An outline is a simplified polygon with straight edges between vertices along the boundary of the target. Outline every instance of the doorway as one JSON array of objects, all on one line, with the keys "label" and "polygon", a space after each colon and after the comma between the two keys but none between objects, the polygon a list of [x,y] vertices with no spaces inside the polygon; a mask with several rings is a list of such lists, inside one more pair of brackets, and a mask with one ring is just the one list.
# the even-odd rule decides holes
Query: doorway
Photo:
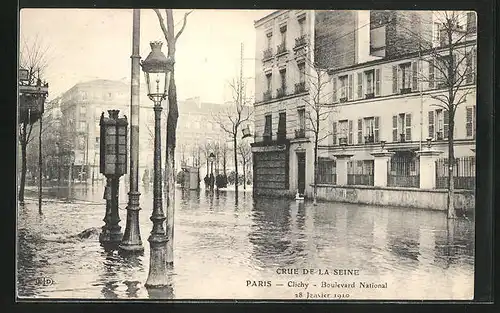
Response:
[{"label": "doorway", "polygon": [[303,153],[297,153],[298,175],[298,191],[300,195],[304,195],[305,191],[305,180],[306,172],[305,174],[306,168],[306,158],[305,153],[301,152]]}]

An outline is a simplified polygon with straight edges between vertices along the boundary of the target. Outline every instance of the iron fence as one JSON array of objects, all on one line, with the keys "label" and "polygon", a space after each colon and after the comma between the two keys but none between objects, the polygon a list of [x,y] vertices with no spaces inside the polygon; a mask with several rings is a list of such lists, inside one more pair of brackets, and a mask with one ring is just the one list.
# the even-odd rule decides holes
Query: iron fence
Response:
[{"label": "iron fence", "polygon": [[347,183],[349,185],[365,185],[374,186],[374,160],[363,160],[361,161],[352,161],[348,162],[348,166]]},{"label": "iron fence", "polygon": [[388,186],[393,187],[413,187],[418,188],[420,184],[419,165],[419,159],[415,157],[392,157],[388,169]]},{"label": "iron fence", "polygon": [[319,158],[318,163],[317,183],[320,184],[336,184],[336,164],[334,160],[328,159]]},{"label": "iron fence", "polygon": [[[467,157],[455,158],[455,162],[453,167],[454,183],[454,188],[458,189],[475,190],[475,179],[476,175],[475,166],[475,156],[469,156]],[[436,189],[448,189],[448,158],[443,158],[436,161]]]}]

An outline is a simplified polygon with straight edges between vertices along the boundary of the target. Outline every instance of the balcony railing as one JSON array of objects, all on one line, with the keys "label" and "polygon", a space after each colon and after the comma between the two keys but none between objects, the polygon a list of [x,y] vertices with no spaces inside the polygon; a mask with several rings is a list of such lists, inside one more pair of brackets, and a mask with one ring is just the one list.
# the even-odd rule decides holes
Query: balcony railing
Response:
[{"label": "balcony railing", "polygon": [[286,90],[283,86],[282,88],[278,88],[277,91],[277,96],[275,97],[280,98],[281,98],[285,96],[286,94]]},{"label": "balcony railing", "polygon": [[436,133],[436,139],[438,140],[442,140],[444,139],[443,132],[439,131],[437,132]]},{"label": "balcony railing", "polygon": [[340,137],[339,139],[338,137],[339,143],[339,145],[346,145],[348,144],[347,137]]},{"label": "balcony railing", "polygon": [[302,82],[295,84],[295,92],[296,94],[301,93],[306,91],[305,84],[305,82]]},{"label": "balcony railing", "polygon": [[263,51],[263,61],[270,59],[273,57],[273,53],[272,48],[268,48],[267,50]]},{"label": "balcony railing", "polygon": [[297,38],[295,38],[295,47],[293,48],[298,48],[307,44],[307,39],[306,35],[303,35]]},{"label": "balcony railing", "polygon": [[296,129],[295,132],[295,137],[296,139],[305,138],[305,129],[301,128],[302,129]]},{"label": "balcony railing", "polygon": [[339,99],[340,103],[342,103],[347,102],[348,98],[346,97],[341,98]]},{"label": "balcony railing", "polygon": [[365,141],[364,140],[365,144],[374,143],[374,136],[373,134],[371,135],[367,135],[364,137]]},{"label": "balcony railing", "polygon": [[401,135],[400,133],[400,142],[405,142],[406,140],[406,136],[403,132]]},{"label": "balcony railing", "polygon": [[277,55],[282,54],[287,52],[285,43],[281,43],[281,44],[277,46]]},{"label": "balcony railing", "polygon": [[411,88],[404,88],[400,89],[400,94],[406,94],[411,93],[412,89],[411,91]]},{"label": "balcony railing", "polygon": [[280,142],[285,140],[286,138],[286,131],[278,131],[277,134],[277,141],[281,141]]},{"label": "balcony railing", "polygon": [[375,97],[375,94],[373,92],[365,94],[365,99],[370,99]]},{"label": "balcony railing", "polygon": [[272,99],[272,93],[269,89],[269,91],[265,91],[263,94],[263,99],[264,101],[268,101]]}]

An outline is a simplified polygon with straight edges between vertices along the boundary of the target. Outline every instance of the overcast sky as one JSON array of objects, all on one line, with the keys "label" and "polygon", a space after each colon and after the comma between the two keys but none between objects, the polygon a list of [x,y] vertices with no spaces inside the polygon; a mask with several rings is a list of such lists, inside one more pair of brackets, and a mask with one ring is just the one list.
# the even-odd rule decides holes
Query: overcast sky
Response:
[{"label": "overcast sky", "polygon": [[[38,37],[42,44],[49,47],[50,63],[45,75],[49,85],[49,98],[53,99],[79,82],[95,79],[106,79],[121,80],[130,84],[130,58],[132,46],[132,9],[23,9],[20,14],[20,28],[21,44],[25,38],[28,42]],[[227,81],[239,76],[240,58],[240,44],[244,44],[244,63],[244,77],[254,77],[254,67],[255,41],[254,21],[272,12],[267,10],[195,10],[189,15],[187,26],[177,43],[176,60],[176,76],[179,99],[199,96],[205,102],[222,102],[231,100]],[[156,40],[165,41],[155,13],[150,9],[141,9],[141,41],[140,45],[141,57],[144,59],[150,51],[149,42]],[[181,27],[185,10],[174,10],[174,19],[176,24],[176,33]],[[248,80],[250,87],[247,93],[252,93],[254,81]],[[141,86],[145,84],[141,72]],[[166,43],[163,50],[166,55]]]}]

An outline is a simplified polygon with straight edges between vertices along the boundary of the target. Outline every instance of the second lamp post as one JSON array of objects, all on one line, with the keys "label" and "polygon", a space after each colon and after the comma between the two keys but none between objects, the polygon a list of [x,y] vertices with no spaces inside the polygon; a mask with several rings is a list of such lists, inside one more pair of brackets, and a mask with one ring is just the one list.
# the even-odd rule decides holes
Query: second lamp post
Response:
[{"label": "second lamp post", "polygon": [[161,101],[167,99],[170,80],[170,75],[173,68],[173,60],[167,58],[161,50],[162,42],[158,41],[149,43],[152,50],[147,57],[141,64],[145,77],[148,89],[148,96],[154,103],[155,124],[154,141],[154,170],[153,193],[153,211],[150,218],[153,223],[151,234],[148,240],[150,244],[150,265],[148,277],[145,286],[151,288],[160,288],[168,285],[167,279],[166,256],[166,248],[167,238],[164,223],[166,217],[163,209],[162,196],[162,177],[161,154],[161,114],[162,110]]}]

